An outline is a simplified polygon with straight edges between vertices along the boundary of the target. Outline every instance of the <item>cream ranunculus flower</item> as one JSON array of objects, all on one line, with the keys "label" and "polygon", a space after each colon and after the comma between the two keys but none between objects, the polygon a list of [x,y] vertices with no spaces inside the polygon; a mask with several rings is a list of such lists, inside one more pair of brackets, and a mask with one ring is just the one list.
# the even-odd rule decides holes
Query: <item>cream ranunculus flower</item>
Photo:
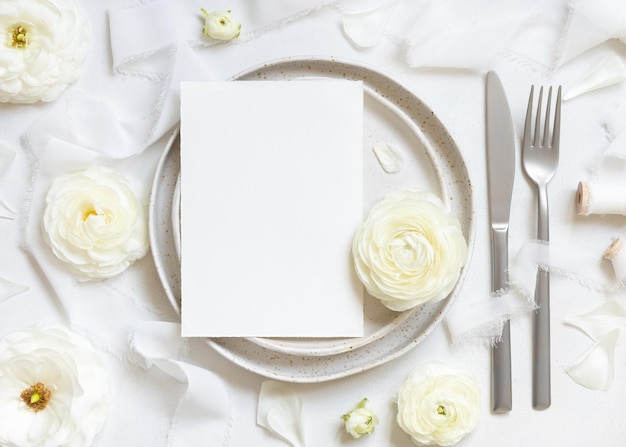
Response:
[{"label": "cream ranunculus flower", "polygon": [[204,9],[200,9],[205,18],[205,24],[202,30],[203,33],[206,37],[217,40],[231,40],[237,38],[240,34],[241,24],[233,19],[230,10],[222,12],[223,11],[208,12]]},{"label": "cream ranunculus flower", "polygon": [[56,256],[71,267],[84,279],[97,280],[112,277],[126,270],[133,262],[146,254],[149,247],[146,214],[143,206],[138,202],[128,179],[117,172],[107,168],[99,167],[57,177],[48,192],[43,220],[44,238]]},{"label": "cream ranunculus flower", "polygon": [[0,2],[0,33],[5,37],[0,40],[0,102],[29,103],[40,101],[53,101],[74,81],[79,77],[81,65],[87,54],[89,35],[88,23],[84,14],[72,0],[15,0]]},{"label": "cream ranunculus flower", "polygon": [[458,220],[450,215],[439,198],[427,191],[407,190],[392,193],[376,204],[354,236],[352,249],[357,275],[369,293],[380,299],[385,306],[395,311],[403,311],[429,301],[438,301],[446,298],[455,286],[468,254],[467,244]]},{"label": "cream ranunculus flower", "polygon": [[103,427],[109,413],[109,378],[102,359],[87,340],[61,327],[47,326],[26,329],[8,334],[0,339],[0,445],[7,447],[80,447],[89,446]]},{"label": "cream ranunculus flower", "polygon": [[450,446],[455,444],[462,439],[476,427],[480,414],[480,389],[477,380],[472,376],[466,373],[458,371],[440,362],[429,362],[415,369],[397,391],[397,423],[408,434],[417,445],[429,445]]},{"label": "cream ranunculus flower", "polygon": [[375,427],[378,423],[378,419],[375,413],[370,409],[366,407],[368,400],[369,399],[365,398],[358,403],[356,407],[342,416],[342,420],[344,421],[346,430],[353,438],[357,439],[364,435],[372,434],[375,430]]}]

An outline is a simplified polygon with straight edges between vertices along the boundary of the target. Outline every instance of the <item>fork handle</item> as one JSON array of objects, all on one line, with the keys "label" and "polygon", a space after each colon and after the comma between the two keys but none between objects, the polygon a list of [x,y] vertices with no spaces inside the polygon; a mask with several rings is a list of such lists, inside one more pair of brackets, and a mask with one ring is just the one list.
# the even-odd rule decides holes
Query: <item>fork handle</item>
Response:
[{"label": "fork handle", "polygon": [[[551,376],[550,353],[550,276],[548,271],[540,270],[537,273],[535,293],[535,301],[538,308],[535,313],[534,324],[533,359],[533,409],[547,409],[551,404]],[[543,241],[549,241],[549,220],[547,188],[539,188],[538,195],[538,238]]]},{"label": "fork handle", "polygon": [[534,344],[533,353],[534,357],[533,366],[533,408],[538,409],[544,409],[549,407],[551,403],[551,384],[550,345],[550,302],[549,298],[550,278],[548,271],[539,270],[537,273],[535,296],[536,303],[539,307],[535,313],[534,320]]},{"label": "fork handle", "polygon": [[538,201],[538,218],[537,239],[544,241],[549,241],[549,212],[548,203],[547,184],[542,186],[538,187],[537,195]]}]

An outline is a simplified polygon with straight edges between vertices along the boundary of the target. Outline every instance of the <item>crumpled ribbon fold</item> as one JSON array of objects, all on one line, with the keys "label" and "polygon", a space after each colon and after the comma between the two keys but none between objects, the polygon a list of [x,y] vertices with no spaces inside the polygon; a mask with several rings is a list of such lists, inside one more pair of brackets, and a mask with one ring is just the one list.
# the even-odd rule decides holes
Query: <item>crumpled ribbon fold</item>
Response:
[{"label": "crumpled ribbon fold", "polygon": [[131,338],[131,347],[151,364],[155,365],[175,379],[186,385],[186,391],[179,399],[169,432],[169,445],[173,447],[185,447],[198,444],[199,440],[206,446],[228,446],[231,434],[232,422],[230,399],[223,380],[210,371],[185,362],[179,359],[186,349],[186,341],[180,337],[180,324],[161,321],[137,323]]},{"label": "crumpled ribbon fold", "polygon": [[560,66],[591,49],[609,40],[614,39],[626,44],[626,23],[623,19],[626,15],[626,3],[620,0],[581,0],[568,3],[568,12],[562,37],[559,43],[558,54],[556,65]]}]

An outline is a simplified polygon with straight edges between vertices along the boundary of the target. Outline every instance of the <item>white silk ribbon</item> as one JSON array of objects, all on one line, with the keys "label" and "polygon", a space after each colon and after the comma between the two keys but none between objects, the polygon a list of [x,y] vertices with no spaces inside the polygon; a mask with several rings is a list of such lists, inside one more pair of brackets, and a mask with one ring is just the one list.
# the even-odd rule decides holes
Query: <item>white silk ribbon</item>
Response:
[{"label": "white silk ribbon", "polygon": [[616,291],[622,286],[621,282],[607,272],[601,257],[595,258],[574,250],[569,247],[546,243],[541,241],[532,240],[525,242],[510,263],[508,288],[492,293],[489,298],[476,294],[471,294],[456,302],[446,317],[446,324],[452,339],[452,344],[473,343],[490,345],[499,340],[503,323],[515,317],[535,309],[534,294],[537,269],[548,270],[555,274],[560,275],[579,284],[583,287],[608,292]]},{"label": "white silk ribbon", "polygon": [[186,390],[179,400],[169,431],[168,438],[170,447],[184,447],[195,445],[201,440],[204,446],[228,446],[231,434],[232,418],[229,395],[222,379],[210,371],[180,360],[187,349],[186,340],[180,337],[180,324],[161,321],[151,322],[141,322],[135,327],[131,340],[131,345],[143,358],[186,386]]},{"label": "white silk ribbon", "polygon": [[558,65],[564,64],[579,55],[613,38],[626,44],[626,23],[623,19],[626,15],[626,3],[621,0],[580,0],[576,2],[570,2],[568,6],[568,16],[565,23],[563,36],[559,45]]},{"label": "white silk ribbon", "polygon": [[480,294],[469,294],[462,300],[458,300],[446,315],[445,321],[453,346],[462,344],[493,345],[501,338],[503,325],[508,321],[530,311],[535,308],[534,301],[512,288],[508,287],[490,295],[488,299]]}]

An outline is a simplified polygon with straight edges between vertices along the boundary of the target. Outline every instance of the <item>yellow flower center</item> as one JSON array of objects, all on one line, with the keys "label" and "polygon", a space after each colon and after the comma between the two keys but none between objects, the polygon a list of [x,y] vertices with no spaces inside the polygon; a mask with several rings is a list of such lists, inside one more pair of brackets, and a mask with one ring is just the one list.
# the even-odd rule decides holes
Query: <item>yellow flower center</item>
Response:
[{"label": "yellow flower center", "polygon": [[50,400],[51,396],[51,391],[45,387],[43,383],[39,382],[34,385],[24,390],[20,395],[20,397],[25,404],[34,411],[38,412],[46,408]]},{"label": "yellow flower center", "polygon": [[444,406],[443,405],[439,405],[437,409],[437,413],[440,415],[446,415],[446,410]]},{"label": "yellow flower center", "polygon": [[82,220],[85,221],[91,216],[97,216],[98,214],[96,210],[94,209],[90,209],[86,211],[83,214]]},{"label": "yellow flower center", "polygon": [[15,25],[10,31],[11,41],[11,45],[16,48],[22,49],[27,47],[30,39],[28,30],[22,25]]}]

